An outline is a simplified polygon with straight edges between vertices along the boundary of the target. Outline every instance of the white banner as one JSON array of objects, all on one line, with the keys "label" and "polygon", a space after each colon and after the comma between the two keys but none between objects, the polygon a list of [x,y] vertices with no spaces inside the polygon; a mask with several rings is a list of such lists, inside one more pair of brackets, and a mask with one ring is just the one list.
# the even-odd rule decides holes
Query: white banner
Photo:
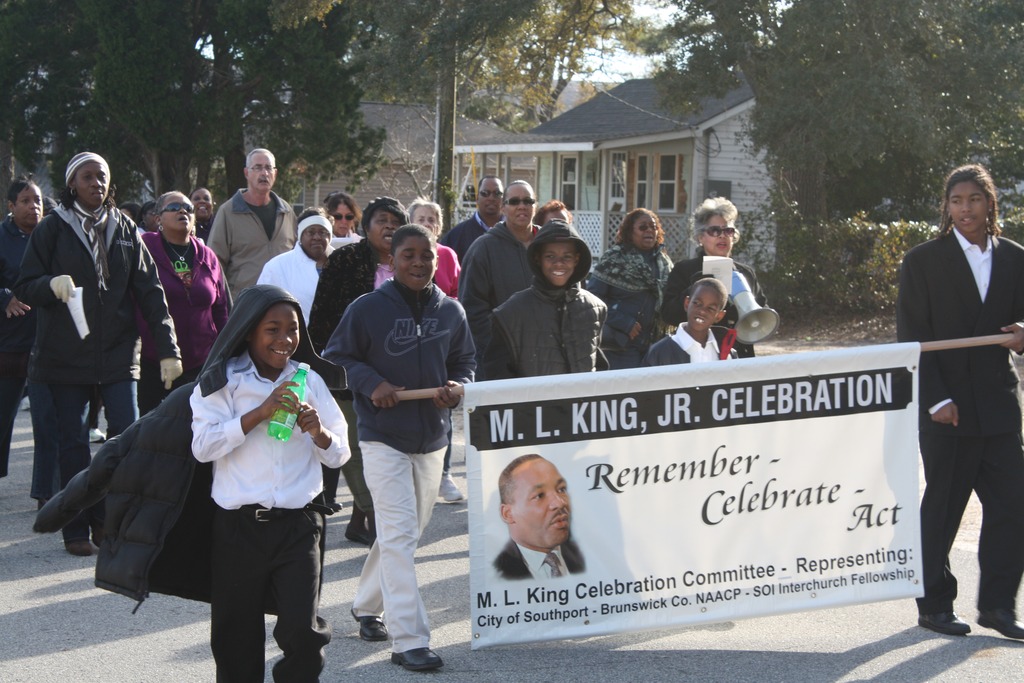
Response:
[{"label": "white banner", "polygon": [[[901,344],[703,364],[489,382],[465,387],[466,452],[470,507],[472,647],[576,637],[730,620],[921,595],[918,501],[917,384],[918,344]],[[505,469],[505,501],[500,500],[499,481]]]}]

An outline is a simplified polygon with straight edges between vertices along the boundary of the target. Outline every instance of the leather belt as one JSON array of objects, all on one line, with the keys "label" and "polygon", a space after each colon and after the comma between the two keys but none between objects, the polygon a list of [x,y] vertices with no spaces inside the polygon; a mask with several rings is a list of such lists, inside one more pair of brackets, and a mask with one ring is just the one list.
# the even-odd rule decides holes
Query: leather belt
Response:
[{"label": "leather belt", "polygon": [[298,513],[306,511],[312,511],[326,515],[330,515],[334,512],[333,508],[319,504],[314,501],[301,508],[267,508],[258,504],[254,504],[242,505],[234,511],[247,515],[252,515],[257,522],[265,522],[286,517]]}]

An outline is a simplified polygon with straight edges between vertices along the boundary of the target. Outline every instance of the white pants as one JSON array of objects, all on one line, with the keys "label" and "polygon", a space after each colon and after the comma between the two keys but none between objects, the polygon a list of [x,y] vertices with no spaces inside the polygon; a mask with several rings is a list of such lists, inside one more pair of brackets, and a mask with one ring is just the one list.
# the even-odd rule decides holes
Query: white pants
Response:
[{"label": "white pants", "polygon": [[353,605],[355,616],[381,616],[385,614],[394,653],[429,646],[429,623],[415,575],[414,556],[422,532],[430,520],[442,475],[444,449],[422,454],[404,453],[382,443],[359,441],[363,456],[364,476],[373,500],[376,519],[377,538],[365,561]]}]

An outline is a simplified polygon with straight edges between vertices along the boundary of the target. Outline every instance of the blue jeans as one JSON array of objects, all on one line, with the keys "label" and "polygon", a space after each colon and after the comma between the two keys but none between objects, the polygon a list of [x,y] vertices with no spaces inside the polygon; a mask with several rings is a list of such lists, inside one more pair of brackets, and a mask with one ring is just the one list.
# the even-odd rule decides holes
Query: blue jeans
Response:
[{"label": "blue jeans", "polygon": [[[72,478],[81,471],[87,469],[91,461],[87,422],[87,413],[93,385],[50,384],[50,388],[55,406],[60,444],[59,449],[59,464],[61,488],[66,487]],[[107,437],[111,438],[123,432],[138,416],[136,385],[135,379],[98,385],[104,403],[108,426]],[[90,528],[102,527],[104,502],[100,501],[89,509],[83,511],[63,529],[65,543],[88,539]]]},{"label": "blue jeans", "polygon": [[30,496],[37,500],[47,500],[60,490],[60,482],[58,470],[59,442],[56,411],[51,391],[48,385],[29,381],[28,386],[34,445],[33,469]]},{"label": "blue jeans", "polygon": [[13,428],[20,402],[24,391],[26,380],[22,378],[16,378],[2,377],[0,381],[0,440],[0,477],[7,477],[11,441],[13,432]]}]

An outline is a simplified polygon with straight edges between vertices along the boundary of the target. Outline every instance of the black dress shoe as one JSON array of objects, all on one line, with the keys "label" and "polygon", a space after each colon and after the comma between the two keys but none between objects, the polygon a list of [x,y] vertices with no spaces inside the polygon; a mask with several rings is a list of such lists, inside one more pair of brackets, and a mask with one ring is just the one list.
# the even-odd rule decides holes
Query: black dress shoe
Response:
[{"label": "black dress shoe", "polygon": [[971,630],[969,625],[958,617],[953,611],[930,614],[920,614],[918,620],[918,625],[925,628],[941,634],[948,635],[964,636],[970,633]]},{"label": "black dress shoe", "polygon": [[977,622],[980,626],[996,630],[1004,636],[1008,638],[1017,639],[1024,639],[1024,626],[1016,620],[1016,616],[1013,610],[1005,609],[994,609],[992,610],[985,610],[980,612]]},{"label": "black dress shoe", "polygon": [[411,671],[425,671],[439,668],[443,665],[443,661],[438,655],[428,648],[424,647],[414,649],[399,653],[392,653],[391,658],[392,663],[401,665],[404,668]]},{"label": "black dress shoe", "polygon": [[352,614],[354,618],[359,624],[359,634],[361,639],[365,641],[374,642],[387,640],[389,634],[386,626],[382,618],[377,616],[356,616],[353,610]]},{"label": "black dress shoe", "polygon": [[370,545],[370,541],[368,533],[365,529],[360,529],[354,526],[350,523],[346,528],[344,534],[347,539],[352,542],[364,545]]}]

